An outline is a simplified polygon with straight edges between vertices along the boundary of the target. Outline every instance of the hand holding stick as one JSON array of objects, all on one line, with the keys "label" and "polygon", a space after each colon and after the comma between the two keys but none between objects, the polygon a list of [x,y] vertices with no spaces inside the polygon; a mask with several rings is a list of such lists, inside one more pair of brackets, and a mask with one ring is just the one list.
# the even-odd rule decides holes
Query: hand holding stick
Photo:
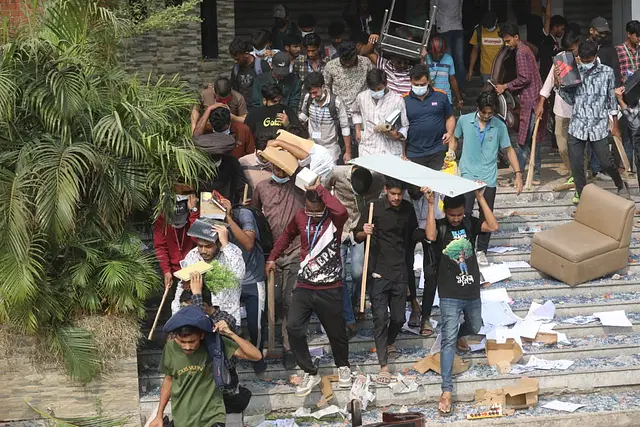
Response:
[{"label": "hand holding stick", "polygon": [[168,293],[171,288],[171,286],[165,286],[165,288],[163,296],[160,305],[156,314],[155,319],[149,334],[148,336],[148,340],[151,340],[159,319],[160,315],[161,312],[167,297]]},{"label": "hand holding stick", "polygon": [[[371,234],[367,232],[365,247],[365,253],[361,286],[360,307],[360,312],[364,312],[365,306],[366,289],[368,269],[370,246]],[[374,205],[372,201],[370,204],[369,215],[367,225],[371,226],[373,219],[373,211]]]}]

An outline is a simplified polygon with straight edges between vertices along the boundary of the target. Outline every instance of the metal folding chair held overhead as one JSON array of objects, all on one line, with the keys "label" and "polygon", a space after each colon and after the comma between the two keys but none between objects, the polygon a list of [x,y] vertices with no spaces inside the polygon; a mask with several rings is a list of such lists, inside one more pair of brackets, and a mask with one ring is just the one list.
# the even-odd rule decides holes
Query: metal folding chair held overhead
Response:
[{"label": "metal folding chair held overhead", "polygon": [[[378,50],[381,55],[390,55],[412,60],[420,60],[422,56],[422,52],[429,38],[435,18],[437,6],[433,6],[431,12],[430,19],[426,20],[424,27],[417,26],[392,19],[394,9],[396,1],[393,0],[390,9],[385,9],[382,27],[378,43]],[[422,31],[422,38],[420,42],[396,36],[389,33],[391,23],[398,27],[404,27]]]}]

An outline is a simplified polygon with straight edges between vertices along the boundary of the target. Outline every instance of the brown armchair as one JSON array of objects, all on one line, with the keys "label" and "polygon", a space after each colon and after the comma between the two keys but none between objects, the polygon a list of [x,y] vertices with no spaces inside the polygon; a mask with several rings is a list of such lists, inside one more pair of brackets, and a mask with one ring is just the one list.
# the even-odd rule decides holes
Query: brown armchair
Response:
[{"label": "brown armchair", "polygon": [[626,267],[628,262],[629,250],[635,210],[635,202],[624,199],[593,184],[584,187],[579,205],[572,222],[536,234],[533,239],[530,262],[531,266],[569,285],[574,286],[613,273]]}]

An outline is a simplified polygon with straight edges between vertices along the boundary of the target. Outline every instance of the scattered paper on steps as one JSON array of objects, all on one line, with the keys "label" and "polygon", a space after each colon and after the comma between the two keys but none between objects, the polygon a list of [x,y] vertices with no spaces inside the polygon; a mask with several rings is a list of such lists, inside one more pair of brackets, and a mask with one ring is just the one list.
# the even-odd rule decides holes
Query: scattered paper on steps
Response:
[{"label": "scattered paper on steps", "polygon": [[516,323],[512,329],[513,333],[514,334],[520,337],[528,338],[534,340],[540,329],[541,322],[534,321],[525,318],[525,320],[521,322]]},{"label": "scattered paper on steps", "polygon": [[298,408],[293,414],[293,418],[306,417],[314,417],[312,418],[320,419],[327,416],[339,414],[345,419],[348,414],[335,405],[331,405],[327,407],[311,413],[311,409],[304,407]]},{"label": "scattered paper on steps", "polygon": [[500,264],[506,266],[510,269],[516,269],[531,268],[530,264],[525,261],[505,261]]},{"label": "scattered paper on steps", "polygon": [[529,310],[526,316],[525,315],[525,320],[536,321],[550,321],[554,319],[555,315],[555,306],[552,301],[547,301],[542,305],[536,302],[532,302]]},{"label": "scattered paper on steps", "polygon": [[530,234],[540,232],[542,231],[542,227],[537,225],[535,226],[519,226],[517,231],[521,234]]},{"label": "scattered paper on steps", "polygon": [[523,320],[513,313],[510,306],[506,302],[502,301],[500,302],[490,302],[482,304],[482,318],[485,326],[508,326]]},{"label": "scattered paper on steps", "polygon": [[[292,418],[289,419],[266,420],[255,426],[257,427],[299,427],[293,418]],[[246,423],[247,426],[250,427],[255,424]],[[245,417],[245,423],[247,418]]]},{"label": "scattered paper on steps", "polygon": [[506,265],[500,264],[494,264],[489,266],[480,268],[480,272],[484,278],[484,282],[495,283],[505,280],[511,277],[511,273],[509,269]]},{"label": "scattered paper on steps", "polygon": [[485,289],[480,291],[481,297],[481,303],[496,302],[510,302],[511,298],[508,296],[506,288],[491,288],[489,289]]},{"label": "scattered paper on steps", "polygon": [[565,370],[572,366],[576,362],[569,360],[547,360],[539,358],[535,356],[531,356],[528,362],[525,366],[532,369],[539,370]]},{"label": "scattered paper on steps", "polygon": [[574,412],[578,409],[584,407],[585,405],[559,401],[555,400],[556,401],[549,402],[543,405],[542,404],[542,408],[550,409],[552,410],[570,412]]},{"label": "scattered paper on steps", "polygon": [[488,248],[487,252],[501,254],[512,251],[515,251],[519,249],[516,247],[496,246],[498,247],[492,247]]},{"label": "scattered paper on steps", "polygon": [[406,377],[399,373],[397,373],[397,383],[389,384],[394,394],[405,394],[415,392],[418,390],[419,386],[415,379],[410,379]]},{"label": "scattered paper on steps", "polygon": [[366,410],[368,403],[373,401],[375,399],[375,395],[369,391],[369,389],[371,382],[371,378],[369,374],[365,375],[360,375],[356,376],[349,394],[349,401],[356,399],[360,401],[362,410]]},{"label": "scattered paper on steps", "polygon": [[617,310],[615,311],[594,313],[595,317],[599,318],[603,326],[629,327],[633,326],[627,317],[624,310]]},{"label": "scattered paper on steps", "polygon": [[594,323],[598,321],[598,318],[595,316],[577,316],[575,317],[566,319],[562,321],[562,323],[569,324],[579,325],[583,325],[591,323]]},{"label": "scattered paper on steps", "polygon": [[483,351],[485,350],[486,342],[486,338],[483,338],[481,342],[477,344],[473,343],[468,343],[468,344],[470,348],[471,352]]}]

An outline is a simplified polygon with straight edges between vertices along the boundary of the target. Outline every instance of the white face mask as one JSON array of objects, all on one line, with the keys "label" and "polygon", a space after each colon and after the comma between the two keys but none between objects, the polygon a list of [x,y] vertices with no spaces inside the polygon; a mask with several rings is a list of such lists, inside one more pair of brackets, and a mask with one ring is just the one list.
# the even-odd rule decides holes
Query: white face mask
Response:
[{"label": "white face mask", "polygon": [[428,86],[416,86],[412,85],[412,89],[413,93],[417,96],[423,96],[427,93],[428,89]]},{"label": "white face mask", "polygon": [[254,46],[253,51],[253,52],[255,56],[264,57],[266,53],[267,49],[267,47],[264,48],[260,50],[257,50]]},{"label": "white face mask", "polygon": [[370,93],[373,99],[379,100],[380,99],[385,95],[385,90],[383,89],[384,90],[376,91],[370,90]]},{"label": "white face mask", "polygon": [[313,29],[311,32],[306,32],[301,30],[301,36],[303,39],[306,35],[310,34],[313,34],[314,33]]}]

